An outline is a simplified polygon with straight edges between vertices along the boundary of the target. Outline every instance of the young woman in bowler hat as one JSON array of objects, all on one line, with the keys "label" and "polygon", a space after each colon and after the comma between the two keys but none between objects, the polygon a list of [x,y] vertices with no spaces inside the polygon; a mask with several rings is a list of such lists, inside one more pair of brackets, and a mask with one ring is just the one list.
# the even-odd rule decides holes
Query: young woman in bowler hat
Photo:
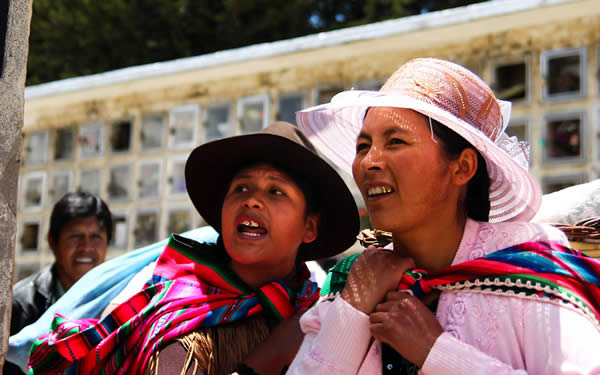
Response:
[{"label": "young woman in bowler hat", "polygon": [[[117,307],[101,321],[72,321],[57,315],[51,332],[34,344],[29,360],[30,373],[38,374],[62,372],[88,374],[222,374],[255,372],[244,361],[252,349],[266,338],[281,321],[297,326],[298,315],[315,303],[318,297],[318,287],[309,278],[310,274],[304,262],[338,254],[353,245],[359,226],[358,212],[353,198],[341,177],[318,155],[308,139],[293,125],[279,122],[271,125],[259,133],[222,139],[199,146],[189,156],[185,170],[188,193],[199,214],[221,234],[216,244],[199,243],[173,234],[154,268],[152,279],[145,289]],[[301,340],[300,336],[288,344],[273,349],[267,370],[280,373],[284,365],[290,363]]]}]

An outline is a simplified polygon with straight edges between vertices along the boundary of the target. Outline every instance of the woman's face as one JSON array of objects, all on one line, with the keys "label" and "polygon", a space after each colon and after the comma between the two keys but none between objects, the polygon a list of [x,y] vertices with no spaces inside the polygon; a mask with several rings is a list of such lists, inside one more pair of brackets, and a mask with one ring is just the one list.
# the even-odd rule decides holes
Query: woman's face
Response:
[{"label": "woman's face", "polygon": [[445,157],[439,140],[433,138],[427,117],[408,109],[381,107],[371,107],[367,113],[362,129],[357,139],[356,156],[353,165],[353,175],[366,203],[372,225],[377,229],[400,233],[413,230],[432,220],[444,210],[452,209],[456,210],[457,202],[449,200],[450,176],[449,166],[452,162]]},{"label": "woman's face", "polygon": [[293,271],[298,248],[301,244],[313,241],[317,237],[318,215],[306,215],[306,200],[301,188],[286,174],[267,164],[259,164],[239,171],[234,177],[224,200],[222,211],[222,234],[225,247],[232,259],[234,271],[242,267],[260,269],[264,269],[266,279],[281,278]]}]

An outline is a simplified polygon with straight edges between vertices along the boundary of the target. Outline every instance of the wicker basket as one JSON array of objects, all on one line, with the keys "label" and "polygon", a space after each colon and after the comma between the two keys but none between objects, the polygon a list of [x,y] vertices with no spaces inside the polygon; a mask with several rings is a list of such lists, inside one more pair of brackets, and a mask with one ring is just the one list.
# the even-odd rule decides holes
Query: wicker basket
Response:
[{"label": "wicker basket", "polygon": [[592,217],[580,221],[574,224],[552,224],[564,232],[571,243],[571,246],[595,258],[600,258],[600,217]]}]

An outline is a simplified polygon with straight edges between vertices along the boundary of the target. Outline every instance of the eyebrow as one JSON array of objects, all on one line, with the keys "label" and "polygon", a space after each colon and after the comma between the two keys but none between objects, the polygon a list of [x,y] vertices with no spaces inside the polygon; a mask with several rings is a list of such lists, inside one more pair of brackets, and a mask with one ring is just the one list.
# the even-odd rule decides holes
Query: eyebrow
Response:
[{"label": "eyebrow", "polygon": [[[398,133],[407,134],[407,135],[411,133],[408,130],[394,126],[389,128],[383,132],[384,137],[388,137],[394,134]],[[357,139],[361,139],[362,138],[366,139],[370,141],[373,138],[368,134],[366,133],[361,131],[358,136]]]}]

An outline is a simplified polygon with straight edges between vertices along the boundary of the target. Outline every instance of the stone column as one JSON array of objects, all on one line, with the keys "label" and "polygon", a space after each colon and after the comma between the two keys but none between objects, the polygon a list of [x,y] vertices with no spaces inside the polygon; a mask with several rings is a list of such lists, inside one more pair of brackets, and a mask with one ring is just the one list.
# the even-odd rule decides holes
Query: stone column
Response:
[{"label": "stone column", "polygon": [[16,222],[19,163],[21,151],[21,132],[23,124],[24,100],[24,89],[30,25],[32,10],[32,0],[0,0],[0,336],[0,369],[2,368],[8,347],[12,294],[12,280],[14,269],[14,252],[16,233]]}]

